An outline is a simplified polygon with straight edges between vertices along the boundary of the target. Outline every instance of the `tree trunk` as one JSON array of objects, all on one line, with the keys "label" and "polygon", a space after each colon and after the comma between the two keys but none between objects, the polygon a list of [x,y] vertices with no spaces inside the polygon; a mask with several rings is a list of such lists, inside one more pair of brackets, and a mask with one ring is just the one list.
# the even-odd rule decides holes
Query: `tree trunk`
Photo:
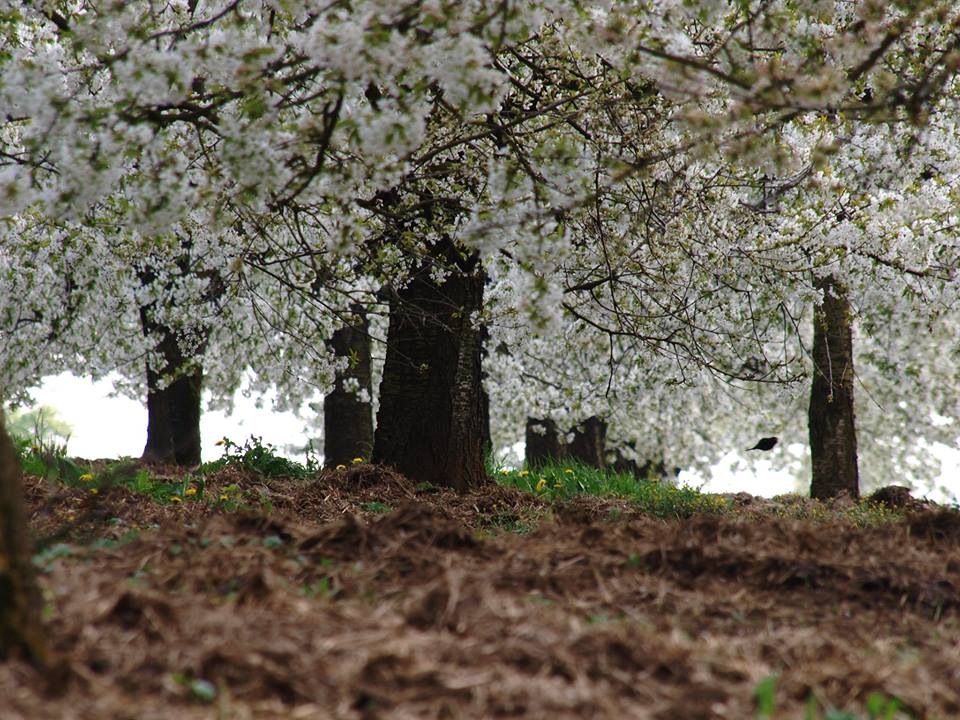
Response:
[{"label": "tree trunk", "polygon": [[12,443],[5,430],[3,414],[0,409],[0,660],[13,656],[22,656],[38,668],[45,668],[48,660],[44,628],[41,622],[42,599],[34,575],[25,513],[19,464]]},{"label": "tree trunk", "polygon": [[561,443],[555,422],[550,419],[540,419],[527,417],[526,423],[525,442],[526,446],[525,453],[526,466],[532,469],[559,461],[564,456],[564,449]]},{"label": "tree trunk", "polygon": [[[347,358],[348,364],[344,370],[338,371],[333,390],[324,397],[324,452],[325,464],[332,467],[341,464],[349,465],[354,458],[370,459],[373,447],[373,430],[371,397],[372,385],[371,346],[368,321],[361,308],[354,308],[355,320],[350,324],[335,331],[330,341],[331,350],[339,358]],[[359,397],[357,392],[344,386],[345,382],[356,386],[355,390],[365,391],[366,399]]]},{"label": "tree trunk", "polygon": [[601,469],[605,468],[605,444],[607,423],[596,416],[590,416],[573,430],[574,436],[572,441],[567,445],[565,455],[569,458],[589,467]]},{"label": "tree trunk", "polygon": [[[206,347],[208,332],[203,320],[191,325],[190,332],[197,335],[199,342],[185,355],[176,328],[168,326],[156,316],[157,302],[140,307],[141,327],[146,337],[156,342],[155,347],[162,359],[162,368],[153,367],[147,362],[147,399],[148,417],[147,440],[142,456],[144,462],[159,464],[196,465],[201,462],[201,445],[200,424],[203,377],[202,360]],[[191,238],[177,235],[179,253],[174,260],[176,277],[206,282],[206,286],[198,300],[203,303],[195,309],[205,308],[203,315],[216,312],[225,290],[225,283],[218,270],[198,266]],[[156,266],[166,264],[148,254],[137,267],[138,278],[145,288],[161,283],[161,290],[171,290],[176,283],[157,271]]]},{"label": "tree trunk", "polygon": [[814,311],[813,367],[813,380],[809,409],[809,432],[812,460],[811,497],[826,500],[846,492],[851,498],[859,498],[859,487],[854,406],[854,376],[851,309],[845,289],[829,277],[817,282],[817,286],[824,292],[823,304]]},{"label": "tree trunk", "polygon": [[672,473],[668,471],[665,460],[647,460],[640,464],[630,458],[623,450],[628,449],[635,452],[635,443],[631,441],[620,448],[614,448],[612,463],[607,466],[617,473],[628,474],[641,481],[666,480],[678,476],[681,470],[679,467],[674,467]]},{"label": "tree trunk", "polygon": [[[202,368],[185,369],[187,364],[174,333],[166,328],[160,328],[147,319],[143,310],[142,319],[149,334],[160,335],[159,349],[164,359],[164,368],[158,372],[147,363],[147,406],[148,414],[147,441],[141,458],[144,462],[156,464],[197,465],[201,460],[201,442],[200,429],[202,386]],[[163,386],[164,379],[174,375],[174,380]]]},{"label": "tree trunk", "polygon": [[480,341],[481,347],[480,351],[481,373],[480,399],[481,411],[481,446],[485,458],[493,455],[493,445],[490,418],[490,399],[486,387],[487,374],[482,369],[485,364],[488,353],[487,348],[487,342],[490,338],[487,325],[481,325],[480,332]]},{"label": "tree trunk", "polygon": [[[630,459],[623,453],[621,449],[617,448],[613,452],[613,460],[609,466],[615,473],[630,475],[638,479],[648,479],[642,475],[642,470],[634,460]],[[645,464],[643,469],[647,469],[647,464]]]},{"label": "tree trunk", "polygon": [[483,417],[481,385],[481,338],[475,315],[482,309],[484,277],[477,255],[463,259],[449,240],[434,249],[433,260],[441,260],[449,273],[442,284],[433,279],[429,263],[415,271],[408,285],[394,294],[391,300],[388,339],[374,442],[373,461],[390,465],[413,480],[451,487],[462,493],[485,482],[483,450]]}]

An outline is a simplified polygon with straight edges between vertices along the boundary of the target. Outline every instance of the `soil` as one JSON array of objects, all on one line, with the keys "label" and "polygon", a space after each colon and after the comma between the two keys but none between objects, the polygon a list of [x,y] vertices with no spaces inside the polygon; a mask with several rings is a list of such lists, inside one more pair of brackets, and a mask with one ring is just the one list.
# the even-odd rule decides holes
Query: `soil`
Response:
[{"label": "soil", "polygon": [[[56,666],[43,676],[16,660],[0,665],[0,716],[4,720],[226,718],[655,718],[659,720],[757,717],[756,688],[776,674],[775,718],[804,718],[808,706],[847,709],[862,718],[872,693],[900,699],[902,718],[960,718],[960,514],[919,506],[894,523],[862,530],[840,520],[803,523],[750,512],[667,520],[642,515],[624,501],[583,499],[554,504],[495,485],[464,496],[433,488],[419,489],[400,476],[366,464],[310,481],[262,478],[230,468],[208,480],[203,500],[159,505],[116,485],[98,493],[53,487],[33,477],[25,479],[34,532],[45,548],[36,556]],[[235,492],[241,507],[216,500]]]}]

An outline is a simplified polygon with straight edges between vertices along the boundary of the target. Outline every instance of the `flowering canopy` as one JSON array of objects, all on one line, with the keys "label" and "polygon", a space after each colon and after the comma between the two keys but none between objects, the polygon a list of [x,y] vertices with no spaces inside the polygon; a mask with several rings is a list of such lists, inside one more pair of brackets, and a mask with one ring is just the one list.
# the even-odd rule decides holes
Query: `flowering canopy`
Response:
[{"label": "flowering canopy", "polygon": [[[277,385],[291,404],[328,384],[330,374],[323,346],[340,313],[360,298],[375,311],[379,286],[399,282],[432,237],[443,234],[482,257],[492,281],[485,317],[493,345],[511,349],[491,356],[505,395],[529,398],[537,412],[605,409],[636,439],[653,416],[690,428],[690,407],[708,408],[698,393],[673,393],[674,386],[793,381],[806,375],[809,307],[820,298],[815,279],[828,274],[850,291],[857,313],[888,421],[905,402],[916,420],[956,409],[941,392],[956,365],[913,333],[940,332],[956,323],[957,80],[960,57],[960,10],[953,2],[648,2],[355,0],[351,2],[171,0],[165,3],[63,0],[0,4],[0,273],[0,331],[4,338],[0,380],[7,388],[28,388],[42,374],[67,367],[100,375],[156,351],[139,314],[147,307],[189,347],[206,347],[207,383],[223,395],[238,384],[244,367],[256,368],[256,389]],[[681,443],[691,460],[717,445],[673,429],[658,434]],[[703,423],[737,429],[738,402],[705,413]],[[899,372],[936,358],[937,376]]]}]

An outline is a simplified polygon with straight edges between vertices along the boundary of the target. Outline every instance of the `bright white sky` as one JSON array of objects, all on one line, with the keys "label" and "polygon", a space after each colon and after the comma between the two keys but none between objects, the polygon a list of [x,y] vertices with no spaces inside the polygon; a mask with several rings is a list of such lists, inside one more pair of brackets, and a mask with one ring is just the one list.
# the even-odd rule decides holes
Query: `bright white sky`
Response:
[{"label": "bright white sky", "polygon": [[[64,374],[47,378],[33,394],[37,404],[56,408],[59,418],[74,429],[67,446],[70,455],[87,459],[114,458],[125,456],[139,457],[146,439],[147,412],[143,404],[125,397],[112,397],[113,385],[109,379],[96,382]],[[280,413],[271,411],[267,400],[262,408],[257,408],[254,400],[237,394],[234,413],[228,416],[219,411],[204,411],[201,422],[202,454],[204,461],[220,458],[221,450],[215,443],[224,436],[240,445],[253,434],[287,455],[289,447],[304,447],[309,438],[318,434],[315,429],[311,434],[307,421],[289,412]],[[702,477],[686,472],[680,474],[682,484],[698,486],[709,492],[744,492],[767,497],[797,491],[797,481],[791,473],[771,470],[770,463],[760,458],[746,464],[738,453],[731,452],[713,468],[713,477],[705,482]],[[940,451],[945,470],[936,484],[944,486],[954,498],[960,497],[960,450],[943,447]],[[930,498],[941,502],[952,498],[942,493],[931,493]]]},{"label": "bright white sky", "polygon": [[[112,396],[113,385],[109,378],[95,382],[65,374],[47,377],[40,388],[31,392],[36,404],[53,408],[57,411],[57,417],[72,427],[72,433],[68,445],[69,455],[88,459],[127,457],[140,457],[146,441],[147,412],[144,403],[121,396]],[[222,449],[215,444],[223,436],[240,445],[252,435],[260,437],[264,444],[272,444],[285,455],[287,445],[305,446],[307,438],[306,429],[307,422],[291,413],[278,413],[270,410],[268,400],[263,408],[257,408],[254,400],[237,393],[234,412],[229,416],[220,411],[204,411],[201,417],[202,458],[205,462],[222,456]]]}]

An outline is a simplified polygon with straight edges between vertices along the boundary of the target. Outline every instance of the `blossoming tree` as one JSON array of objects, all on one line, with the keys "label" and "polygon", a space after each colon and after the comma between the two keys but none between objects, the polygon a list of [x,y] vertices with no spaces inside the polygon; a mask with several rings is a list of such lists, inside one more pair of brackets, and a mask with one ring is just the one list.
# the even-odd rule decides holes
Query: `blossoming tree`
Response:
[{"label": "blossoming tree", "polygon": [[[248,2],[181,1],[167,3],[62,2],[4,7],[0,133],[4,146],[0,184],[5,246],[20,248],[67,231],[98,266],[116,257],[116,283],[103,293],[101,307],[146,284],[132,272],[148,244],[177,235],[183,224],[203,229],[203,263],[220,277],[236,276],[235,321],[223,322],[223,348],[236,336],[250,342],[250,355],[214,352],[215,338],[202,332],[206,358],[225,356],[224,374],[233,377],[246,362],[257,366],[259,383],[281,382],[297,398],[296,378],[307,372],[296,346],[235,331],[263,319],[256,309],[270,306],[285,337],[328,338],[337,323],[306,315],[284,297],[285,287],[311,288],[347,257],[359,283],[386,289],[392,315],[374,456],[419,476],[465,488],[482,480],[483,407],[479,331],[483,316],[483,277],[511,277],[503,311],[544,330],[572,318],[633,341],[647,356],[672,357],[682,381],[702,370],[751,381],[787,378],[796,368],[800,335],[782,329],[810,305],[857,292],[861,252],[837,257],[837,234],[810,233],[847,200],[835,190],[803,208],[830,154],[851,144],[809,126],[821,122],[854,129],[882,121],[900,129],[946,116],[941,99],[952,91],[959,43],[957,10],[950,2],[920,1],[898,5],[761,3],[617,3],[589,8],[567,0],[516,3]],[[163,327],[180,329],[209,288],[209,281],[153,306],[165,315]],[[416,416],[435,418],[426,455],[411,440]],[[7,318],[39,317],[33,337],[45,338],[59,311]],[[280,374],[258,365],[283,347],[288,361]],[[841,171],[851,182],[880,165],[873,160]],[[414,387],[429,387],[429,407],[408,401]],[[911,255],[899,254],[883,267],[916,269]],[[311,269],[277,282],[280,267]],[[169,376],[171,355],[161,351],[156,367]],[[795,232],[781,247],[774,233]],[[905,153],[924,144],[894,143]],[[35,232],[19,232],[31,216]]]}]

